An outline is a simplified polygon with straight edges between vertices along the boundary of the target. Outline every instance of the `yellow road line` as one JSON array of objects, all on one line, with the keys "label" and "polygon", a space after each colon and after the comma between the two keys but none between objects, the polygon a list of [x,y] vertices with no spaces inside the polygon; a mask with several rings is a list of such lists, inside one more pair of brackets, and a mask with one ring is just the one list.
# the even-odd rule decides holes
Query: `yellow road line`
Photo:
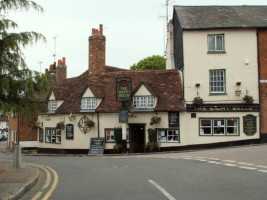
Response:
[{"label": "yellow road line", "polygon": [[55,189],[57,185],[58,181],[58,176],[56,172],[56,171],[51,168],[50,167],[36,164],[32,164],[28,163],[30,165],[34,167],[40,168],[44,170],[46,174],[46,176],[47,178],[45,183],[41,189],[42,190],[38,192],[32,199],[33,200],[37,200],[42,194],[44,189],[45,189],[50,185],[51,179],[51,175],[50,171],[52,172],[54,176],[54,180],[52,185],[51,187],[46,194],[43,199],[43,200],[47,200],[51,195]]},{"label": "yellow road line", "polygon": [[48,200],[48,199],[51,195],[57,186],[58,182],[58,173],[57,175],[56,171],[49,167],[45,167],[47,168],[51,171],[53,172],[54,177],[54,181],[51,188],[50,189],[46,194],[42,200]]}]

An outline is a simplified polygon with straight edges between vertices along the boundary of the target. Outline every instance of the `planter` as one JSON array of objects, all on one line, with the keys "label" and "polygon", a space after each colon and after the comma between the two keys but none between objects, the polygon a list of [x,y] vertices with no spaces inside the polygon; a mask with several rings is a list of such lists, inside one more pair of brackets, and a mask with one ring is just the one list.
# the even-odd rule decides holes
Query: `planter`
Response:
[{"label": "planter", "polygon": [[56,129],[59,129],[64,130],[65,126],[64,122],[59,122],[58,124],[57,122]]},{"label": "planter", "polygon": [[200,97],[195,97],[193,101],[193,104],[197,106],[204,104],[203,103],[203,99]]},{"label": "planter", "polygon": [[155,116],[151,118],[151,120],[150,125],[157,124],[159,124],[161,120],[161,117],[159,117]]},{"label": "planter", "polygon": [[246,95],[243,97],[243,101],[244,100],[246,104],[253,104],[254,99],[252,98],[254,97]]}]

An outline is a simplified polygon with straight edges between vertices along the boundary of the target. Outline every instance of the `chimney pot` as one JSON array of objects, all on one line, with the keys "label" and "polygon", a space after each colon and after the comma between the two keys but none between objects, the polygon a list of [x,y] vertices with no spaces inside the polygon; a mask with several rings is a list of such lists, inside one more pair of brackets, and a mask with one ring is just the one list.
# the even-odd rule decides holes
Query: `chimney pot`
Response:
[{"label": "chimney pot", "polygon": [[63,62],[63,64],[62,62],[63,66],[66,66],[66,58],[64,57],[62,58]]},{"label": "chimney pot", "polygon": [[99,26],[100,34],[103,35],[103,24],[100,24]]},{"label": "chimney pot", "polygon": [[45,69],[45,73],[47,76],[48,72],[48,69]]},{"label": "chimney pot", "polygon": [[61,66],[62,64],[61,59],[59,59],[58,62],[58,66]]}]

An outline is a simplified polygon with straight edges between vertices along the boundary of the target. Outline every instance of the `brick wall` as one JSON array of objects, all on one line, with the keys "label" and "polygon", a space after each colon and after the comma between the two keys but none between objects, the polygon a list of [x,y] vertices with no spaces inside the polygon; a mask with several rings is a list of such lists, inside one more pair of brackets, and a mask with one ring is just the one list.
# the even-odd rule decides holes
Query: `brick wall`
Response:
[{"label": "brick wall", "polygon": [[19,124],[20,124],[19,129],[19,141],[37,141],[37,133],[38,133],[37,129],[32,129],[33,126],[37,120],[37,117],[33,117],[32,119],[26,119],[22,117],[20,117]]},{"label": "brick wall", "polygon": [[258,31],[258,51],[259,67],[260,87],[260,94],[261,112],[261,131],[262,137],[267,139],[267,29]]},{"label": "brick wall", "polygon": [[98,29],[92,29],[92,34],[89,38],[89,75],[101,74],[105,73],[105,43],[106,39],[104,35],[103,34],[103,27],[101,24],[98,31]]}]

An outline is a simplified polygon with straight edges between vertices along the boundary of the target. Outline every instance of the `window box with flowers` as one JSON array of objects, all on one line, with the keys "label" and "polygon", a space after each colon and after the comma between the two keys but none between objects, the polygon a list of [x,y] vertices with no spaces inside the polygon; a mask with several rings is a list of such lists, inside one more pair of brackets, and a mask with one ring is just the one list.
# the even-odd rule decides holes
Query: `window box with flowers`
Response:
[{"label": "window box with flowers", "polygon": [[155,116],[151,118],[150,125],[157,124],[159,124],[161,120],[161,117]]},{"label": "window box with flowers", "polygon": [[203,99],[200,97],[195,97],[193,101],[193,105],[194,105],[198,106],[203,104]]},{"label": "window box with flowers", "polygon": [[252,104],[254,100],[252,96],[245,95],[243,98],[243,100],[244,100],[246,104]]},{"label": "window box with flowers", "polygon": [[64,122],[59,122],[58,124],[57,122],[56,129],[59,129],[64,130],[65,126]]}]

